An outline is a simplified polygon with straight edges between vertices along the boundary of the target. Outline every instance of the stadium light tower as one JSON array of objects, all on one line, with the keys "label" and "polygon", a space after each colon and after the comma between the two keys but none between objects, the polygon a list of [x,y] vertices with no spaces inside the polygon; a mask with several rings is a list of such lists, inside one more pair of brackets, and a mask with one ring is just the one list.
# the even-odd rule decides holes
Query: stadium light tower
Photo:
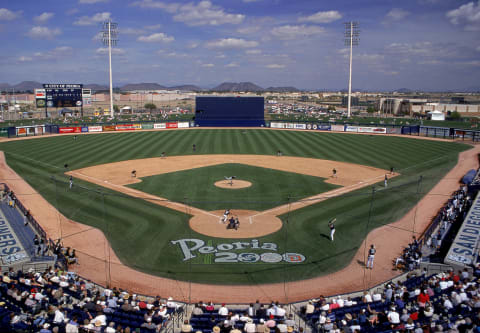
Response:
[{"label": "stadium light tower", "polygon": [[112,20],[108,20],[103,23],[103,28],[102,32],[103,34],[102,39],[104,46],[108,46],[109,62],[109,72],[110,94],[110,113],[112,118],[114,117],[113,98],[112,72],[112,46],[116,46],[118,40],[117,37],[118,34],[117,29],[117,23],[110,22]]},{"label": "stadium light tower", "polygon": [[352,78],[352,66],[353,46],[358,46],[359,42],[359,36],[360,32],[358,29],[358,22],[349,21],[345,23],[345,45],[350,47],[349,68],[349,78],[348,101],[348,111],[347,115],[349,119],[351,115],[351,100]]}]

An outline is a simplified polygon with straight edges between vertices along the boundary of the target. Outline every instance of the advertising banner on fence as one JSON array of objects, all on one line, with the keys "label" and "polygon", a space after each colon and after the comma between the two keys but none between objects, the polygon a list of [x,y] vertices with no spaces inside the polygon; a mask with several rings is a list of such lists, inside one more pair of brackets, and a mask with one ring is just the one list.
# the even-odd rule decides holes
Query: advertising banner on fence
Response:
[{"label": "advertising banner on fence", "polygon": [[295,124],[295,127],[293,128],[298,129],[306,129],[306,124]]},{"label": "advertising banner on fence", "polygon": [[189,126],[189,122],[178,122],[178,128],[188,128]]},{"label": "advertising banner on fence", "polygon": [[91,132],[102,132],[102,126],[88,126],[88,131]]},{"label": "advertising banner on fence", "polygon": [[448,252],[444,262],[450,264],[460,266],[467,265],[471,265],[477,256],[478,248],[477,248],[480,237],[480,196],[477,195],[477,197],[473,203],[457,234],[455,239]]},{"label": "advertising banner on fence", "polygon": [[155,123],[154,125],[154,129],[163,129],[167,128],[166,123]]},{"label": "advertising banner on fence", "polygon": [[341,132],[345,131],[345,126],[343,125],[331,125],[331,131],[341,131]]},{"label": "advertising banner on fence", "polygon": [[401,127],[393,127],[391,128],[387,128],[387,133],[390,134],[401,134]]},{"label": "advertising banner on fence", "polygon": [[84,132],[88,132],[88,126],[85,126],[81,128],[81,131]]},{"label": "advertising banner on fence", "polygon": [[356,126],[346,126],[345,129],[346,132],[358,132],[358,127]]},{"label": "advertising banner on fence", "polygon": [[42,135],[44,132],[44,126],[36,126],[35,129],[35,134],[38,135]]},{"label": "advertising banner on fence", "polygon": [[317,126],[318,125],[314,125],[318,127],[316,129],[324,131],[330,131],[331,129],[331,125],[324,125],[320,124]]},{"label": "advertising banner on fence", "polygon": [[141,124],[118,124],[120,125],[116,125],[115,128],[116,131],[124,131],[137,130],[141,129]]},{"label": "advertising banner on fence", "polygon": [[81,133],[82,131],[82,127],[78,126],[76,127],[59,127],[59,133]]},{"label": "advertising banner on fence", "polygon": [[286,128],[290,129],[295,128],[295,124],[293,123],[285,123],[285,128]]},{"label": "advertising banner on fence", "polygon": [[154,128],[154,124],[150,123],[145,123],[141,125],[142,127],[142,129],[152,129]]},{"label": "advertising banner on fence", "polygon": [[270,127],[273,128],[285,128],[285,123],[271,122]]},{"label": "advertising banner on fence", "polygon": [[167,122],[166,124],[166,128],[178,128],[178,124],[175,122]]},{"label": "advertising banner on fence", "polygon": [[115,125],[104,125],[103,127],[103,131],[115,131]]},{"label": "advertising banner on fence", "polygon": [[16,134],[17,136],[26,135],[27,133],[26,128],[18,128],[17,126],[16,130]]},{"label": "advertising banner on fence", "polygon": [[358,132],[361,133],[372,133],[385,134],[386,132],[386,128],[368,127],[358,127]]}]

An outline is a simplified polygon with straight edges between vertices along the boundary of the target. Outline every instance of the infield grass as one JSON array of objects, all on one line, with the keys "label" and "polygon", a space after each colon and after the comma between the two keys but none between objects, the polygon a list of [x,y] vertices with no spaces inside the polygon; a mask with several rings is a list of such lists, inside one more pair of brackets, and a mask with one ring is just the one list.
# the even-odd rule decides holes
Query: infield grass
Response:
[{"label": "infield grass", "polygon": [[[0,149],[4,151],[9,165],[63,214],[67,217],[102,230],[122,262],[141,271],[176,279],[211,283],[252,284],[298,280],[330,273],[347,265],[368,231],[396,220],[402,216],[440,180],[457,162],[459,152],[469,149],[467,145],[449,142],[441,142],[394,137],[252,129],[193,129],[189,130],[81,135],[74,141],[72,136],[59,136],[1,143]],[[293,252],[302,254],[307,258],[302,264],[216,263],[212,255],[197,255],[194,259],[185,261],[179,247],[171,244],[172,240],[199,238],[213,246],[234,241],[206,237],[191,230],[188,226],[189,215],[174,211],[137,198],[130,197],[77,179],[73,190],[68,190],[68,178],[64,175],[66,163],[72,169],[125,160],[160,156],[163,150],[169,155],[190,155],[195,142],[198,154],[275,154],[279,148],[286,155],[343,161],[387,169],[393,166],[402,175],[389,181],[389,189],[373,191],[369,188],[360,190],[285,214],[281,218],[285,223],[280,231],[258,239],[261,243],[270,242],[278,245],[277,253]],[[325,237],[328,232],[327,220],[337,216],[336,240],[333,244]],[[412,230],[391,230],[397,232],[412,232]],[[261,253],[256,249],[242,252]],[[103,261],[99,261],[99,267],[104,267]]]},{"label": "infield grass", "polygon": [[[187,201],[189,205],[206,210],[243,209],[261,211],[278,206],[290,197],[300,199],[341,187],[331,184],[325,183],[323,178],[241,164],[227,163],[218,165],[193,169],[141,178],[143,182],[127,185],[130,187],[177,202]],[[235,175],[237,179],[250,181],[252,186],[241,189],[218,188],[213,184],[217,181],[224,180],[224,175]],[[185,184],[185,179],[190,180]]]}]

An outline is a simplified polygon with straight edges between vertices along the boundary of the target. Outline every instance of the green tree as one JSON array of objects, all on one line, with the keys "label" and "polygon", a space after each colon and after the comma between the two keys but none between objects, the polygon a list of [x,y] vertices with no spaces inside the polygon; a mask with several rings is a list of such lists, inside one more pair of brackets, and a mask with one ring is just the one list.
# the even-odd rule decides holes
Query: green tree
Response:
[{"label": "green tree", "polygon": [[335,106],[331,105],[329,105],[328,108],[329,111],[336,111],[336,110]]},{"label": "green tree", "polygon": [[157,108],[155,104],[151,103],[146,103],[144,106],[145,109],[152,110]]},{"label": "green tree", "polygon": [[120,110],[119,106],[117,105],[113,105],[114,112],[119,112]]},{"label": "green tree", "polygon": [[450,118],[453,120],[457,120],[461,119],[461,116],[459,112],[455,111],[453,111],[452,113],[451,111]]},{"label": "green tree", "polygon": [[376,107],[370,106],[367,108],[367,112],[371,114],[376,112],[378,111],[374,108]]}]

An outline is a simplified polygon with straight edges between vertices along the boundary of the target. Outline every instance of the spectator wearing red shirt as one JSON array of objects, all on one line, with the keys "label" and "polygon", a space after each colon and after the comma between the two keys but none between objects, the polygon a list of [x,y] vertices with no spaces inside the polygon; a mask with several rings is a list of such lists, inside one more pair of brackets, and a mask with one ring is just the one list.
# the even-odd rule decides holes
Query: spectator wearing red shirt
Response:
[{"label": "spectator wearing red shirt", "polygon": [[420,307],[423,308],[425,307],[426,303],[430,301],[430,298],[427,292],[427,290],[422,290],[422,292],[418,295],[417,300]]}]

